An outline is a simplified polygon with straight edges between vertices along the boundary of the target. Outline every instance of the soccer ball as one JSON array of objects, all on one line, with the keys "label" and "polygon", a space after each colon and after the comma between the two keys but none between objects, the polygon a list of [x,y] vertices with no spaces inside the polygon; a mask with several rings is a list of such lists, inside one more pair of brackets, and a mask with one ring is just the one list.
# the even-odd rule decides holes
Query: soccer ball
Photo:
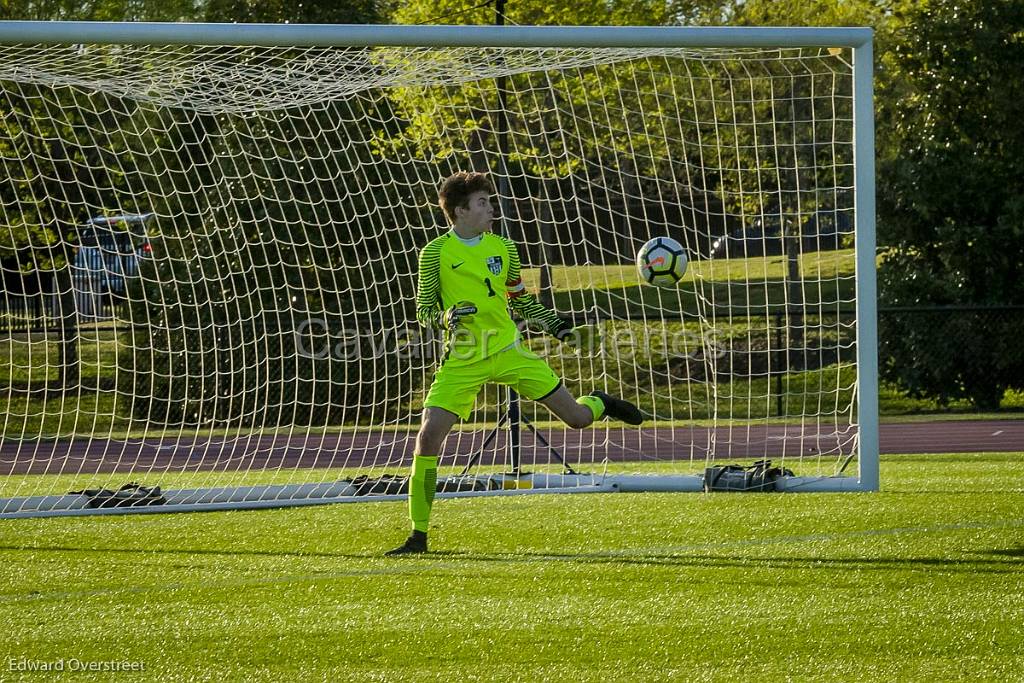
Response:
[{"label": "soccer ball", "polygon": [[668,237],[658,237],[652,239],[642,246],[637,255],[637,266],[642,280],[649,284],[660,287],[676,287],[685,274],[687,266],[687,258],[685,249],[676,241]]}]

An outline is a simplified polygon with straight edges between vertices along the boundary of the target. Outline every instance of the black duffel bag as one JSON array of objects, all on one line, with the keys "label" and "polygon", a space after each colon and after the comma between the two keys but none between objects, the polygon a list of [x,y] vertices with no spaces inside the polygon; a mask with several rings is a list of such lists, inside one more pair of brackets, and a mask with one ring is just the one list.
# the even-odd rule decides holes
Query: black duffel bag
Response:
[{"label": "black duffel bag", "polygon": [[792,471],[778,467],[771,467],[771,460],[760,460],[748,466],[734,465],[729,465],[706,467],[704,474],[704,491],[734,491],[745,492],[776,491],[775,482],[781,476],[794,476]]},{"label": "black duffel bag", "polygon": [[68,492],[72,494],[86,495],[88,499],[86,506],[93,509],[162,505],[167,503],[166,498],[162,495],[160,487],[145,487],[133,481],[116,490],[102,489],[90,489]]}]

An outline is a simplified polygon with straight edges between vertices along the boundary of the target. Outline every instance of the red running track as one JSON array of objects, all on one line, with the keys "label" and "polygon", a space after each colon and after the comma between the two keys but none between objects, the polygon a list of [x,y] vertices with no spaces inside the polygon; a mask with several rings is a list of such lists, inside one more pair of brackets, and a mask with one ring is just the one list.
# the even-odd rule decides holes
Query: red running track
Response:
[{"label": "red running track", "polygon": [[[207,471],[234,471],[328,467],[399,467],[409,464],[414,438],[409,432],[369,432],[317,435],[289,435],[112,440],[84,438],[54,441],[3,442],[0,446],[0,475],[18,474],[131,472],[140,478],[148,472]],[[856,430],[846,425],[809,425],[761,425],[726,428],[691,427],[565,431],[542,432],[570,465],[599,463],[606,459],[616,461],[705,460],[709,455],[718,460],[768,456],[772,458],[821,455],[833,460],[854,450]],[[967,452],[1024,452],[1024,420],[998,421],[953,421],[880,425],[880,449],[883,454]],[[455,434],[446,443],[445,455],[456,456],[456,463],[465,463],[469,455],[479,452],[488,433],[478,431]],[[528,431],[522,434],[522,462],[524,467],[549,462],[549,454]],[[505,464],[506,435],[502,433],[482,452],[481,464]]]}]

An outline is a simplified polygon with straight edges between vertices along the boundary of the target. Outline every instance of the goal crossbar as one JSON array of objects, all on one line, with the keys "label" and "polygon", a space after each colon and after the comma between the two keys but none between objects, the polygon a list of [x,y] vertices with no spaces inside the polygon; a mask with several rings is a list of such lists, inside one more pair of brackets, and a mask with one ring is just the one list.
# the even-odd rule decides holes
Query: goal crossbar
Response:
[{"label": "goal crossbar", "polygon": [[751,27],[544,26],[360,25],[241,24],[146,22],[78,22],[0,21],[0,44],[37,43],[155,45],[217,45],[287,47],[329,46],[340,47],[545,47],[568,48],[578,47],[625,48],[688,47],[862,47],[872,42],[873,32],[871,28]]}]

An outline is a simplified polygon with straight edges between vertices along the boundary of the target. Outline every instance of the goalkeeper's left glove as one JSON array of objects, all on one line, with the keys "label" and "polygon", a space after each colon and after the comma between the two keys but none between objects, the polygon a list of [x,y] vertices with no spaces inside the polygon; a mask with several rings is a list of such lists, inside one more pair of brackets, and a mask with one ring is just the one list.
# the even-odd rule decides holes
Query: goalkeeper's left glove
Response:
[{"label": "goalkeeper's left glove", "polygon": [[557,338],[578,353],[589,355],[594,355],[600,350],[601,344],[600,330],[597,326],[591,325],[584,325],[565,330],[558,334]]},{"label": "goalkeeper's left glove", "polygon": [[477,307],[472,302],[463,300],[446,310],[442,315],[442,324],[450,333],[454,334],[462,322],[468,322],[477,311]]}]

